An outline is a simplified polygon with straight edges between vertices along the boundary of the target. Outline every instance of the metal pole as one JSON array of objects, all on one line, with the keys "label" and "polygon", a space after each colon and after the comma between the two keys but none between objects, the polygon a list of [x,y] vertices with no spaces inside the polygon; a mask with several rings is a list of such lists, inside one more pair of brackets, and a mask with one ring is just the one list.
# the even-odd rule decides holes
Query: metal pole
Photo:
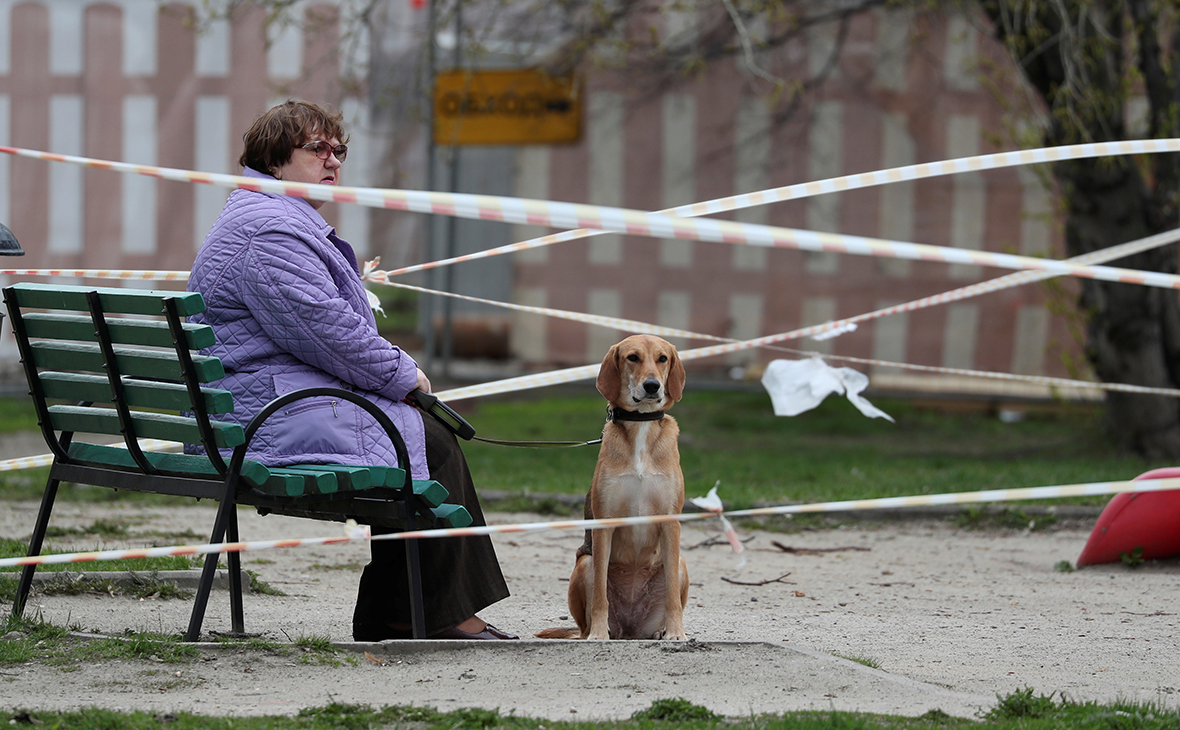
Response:
[{"label": "metal pole", "polygon": [[[453,299],[447,297],[443,303],[444,318],[442,340],[443,376],[449,378],[453,353],[452,321],[453,313]],[[462,33],[463,29],[462,8],[462,0],[456,0],[454,43],[452,57],[454,70],[460,69],[462,62]],[[458,192],[460,168],[459,161],[459,148],[453,144],[450,148],[449,171],[449,192]],[[449,216],[447,220],[445,247],[446,246],[445,258],[450,258],[455,255],[457,223],[457,217]],[[442,290],[450,292],[454,289],[454,270],[452,265],[443,269],[444,285]]]},{"label": "metal pole", "polygon": [[[428,11],[427,20],[426,72],[427,78],[425,101],[426,187],[428,191],[435,191],[437,182],[436,167],[437,150],[434,140],[434,102],[436,78],[436,25],[437,19],[436,0],[427,0]],[[425,369],[428,374],[432,372],[435,360],[436,336],[434,321],[435,302],[430,296],[419,298],[420,309],[423,325],[425,356]],[[426,223],[425,252],[427,260],[436,260],[437,216],[432,214],[428,218]],[[439,272],[436,268],[427,272],[428,287],[437,288]]]}]

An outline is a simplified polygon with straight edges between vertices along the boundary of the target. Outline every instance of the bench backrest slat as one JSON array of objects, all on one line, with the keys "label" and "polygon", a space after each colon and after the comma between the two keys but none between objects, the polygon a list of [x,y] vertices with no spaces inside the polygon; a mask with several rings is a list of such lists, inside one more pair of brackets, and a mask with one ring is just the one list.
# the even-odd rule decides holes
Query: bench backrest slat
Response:
[{"label": "bench backrest slat", "polygon": [[[121,425],[117,412],[110,408],[54,405],[48,408],[53,428],[60,431],[71,431],[117,435],[121,433]],[[193,419],[175,415],[133,411],[132,416],[136,435],[140,438],[151,438],[188,443],[199,443],[201,434]],[[238,424],[210,421],[217,448],[231,448],[245,441],[244,430]]]},{"label": "bench backrest slat", "polygon": [[[110,386],[106,376],[59,372],[44,372],[40,375],[44,394],[48,398],[69,401],[106,402],[110,396]],[[179,383],[129,379],[124,379],[124,393],[127,404],[133,408],[179,411],[186,411],[192,406],[186,386]],[[207,412],[211,414],[229,413],[234,410],[231,392],[204,386],[201,390]]]},{"label": "bench backrest slat", "polygon": [[[96,340],[95,328],[89,316],[68,314],[31,312],[23,315],[28,336],[34,338],[46,338],[92,342]],[[172,348],[174,343],[167,322],[137,319],[121,319],[112,317],[107,320],[111,341],[115,344]],[[207,325],[186,324],[184,328],[187,348],[193,350],[207,348],[215,344],[214,331]]]},{"label": "bench backrest slat", "polygon": [[107,313],[159,316],[163,314],[162,300],[167,297],[176,299],[179,306],[179,315],[184,316],[201,313],[206,309],[200,293],[177,291],[157,291],[22,283],[12,287],[21,308],[81,311],[90,311],[86,293],[93,291],[98,292],[103,310]]},{"label": "bench backrest slat", "polygon": [[[105,372],[103,357],[98,346],[82,343],[40,340],[30,343],[36,367],[52,370],[80,370],[92,372]],[[133,349],[125,347],[115,347],[116,363],[121,374],[137,377],[154,378],[180,381],[181,369],[175,352]],[[199,382],[210,382],[219,380],[226,375],[219,358],[193,355],[194,369]]]}]

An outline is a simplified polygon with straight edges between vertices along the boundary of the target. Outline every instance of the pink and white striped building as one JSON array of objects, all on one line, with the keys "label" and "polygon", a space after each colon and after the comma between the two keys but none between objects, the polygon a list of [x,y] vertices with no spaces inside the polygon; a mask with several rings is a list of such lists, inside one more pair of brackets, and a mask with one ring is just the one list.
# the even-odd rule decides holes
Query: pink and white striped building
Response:
[{"label": "pink and white striped building", "polygon": [[[914,20],[905,14],[876,11],[853,20],[838,68],[824,88],[781,125],[736,63],[724,62],[657,95],[640,93],[623,77],[599,70],[586,75],[584,137],[574,145],[463,150],[461,190],[655,209],[848,173],[989,152],[1007,123],[1004,104],[980,84],[974,69],[979,58],[1007,61],[986,33],[964,16]],[[214,172],[235,172],[241,132],[274,101],[294,95],[340,106],[354,130],[345,184],[422,186],[420,125],[370,86],[369,57],[411,59],[422,20],[408,2],[389,3],[391,21],[370,53],[364,37],[341,51],[337,8],[331,2],[298,6],[306,26],[268,26],[263,13],[248,8],[194,31],[194,4],[131,0],[0,0],[0,145]],[[455,274],[457,290],[531,304],[641,320],[744,339],[788,330],[923,297],[1004,273],[970,267],[605,235],[517,255],[510,261],[467,264]],[[0,219],[15,231],[27,253],[20,267],[185,269],[226,195],[223,190],[0,155]],[[1060,255],[1050,196],[1030,170],[999,170],[880,187],[742,211],[739,220],[976,249]],[[881,319],[832,341],[796,345],[835,354],[1007,372],[1064,375],[1060,352],[1078,352],[1063,318],[1049,313],[1043,288],[1033,285],[937,308]],[[460,310],[458,317],[509,331],[512,357],[530,366],[595,362],[620,333],[529,315]],[[426,258],[423,218],[348,206],[326,206],[323,213],[364,256],[382,255],[383,269]],[[787,79],[823,64],[834,38],[818,31],[807,42],[758,56],[767,71]],[[541,234],[526,226],[460,225],[459,252]],[[734,354],[719,365],[765,362],[781,353]],[[664,18],[680,32],[692,32],[692,14]],[[878,371],[879,383],[906,384],[893,373]],[[917,41],[908,33],[913,21],[923,24]]]}]

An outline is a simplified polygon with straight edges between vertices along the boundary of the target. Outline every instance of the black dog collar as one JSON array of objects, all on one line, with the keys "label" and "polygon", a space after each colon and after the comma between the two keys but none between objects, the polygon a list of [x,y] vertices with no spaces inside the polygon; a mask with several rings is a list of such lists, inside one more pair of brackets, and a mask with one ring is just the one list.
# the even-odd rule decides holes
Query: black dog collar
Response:
[{"label": "black dog collar", "polygon": [[662,420],[665,415],[664,411],[642,412],[634,411],[630,411],[620,408],[610,408],[608,411],[608,421],[618,422],[623,421],[631,421],[635,422],[654,421]]}]

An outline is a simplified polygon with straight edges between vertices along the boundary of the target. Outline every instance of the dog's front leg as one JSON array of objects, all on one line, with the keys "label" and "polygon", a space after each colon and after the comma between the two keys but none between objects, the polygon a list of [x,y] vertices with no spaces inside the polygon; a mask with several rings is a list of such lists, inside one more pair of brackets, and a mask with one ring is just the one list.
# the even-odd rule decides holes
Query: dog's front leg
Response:
[{"label": "dog's front leg", "polygon": [[592,531],[593,586],[591,602],[589,639],[605,640],[609,639],[609,598],[607,590],[608,574],[613,533],[613,528],[605,528]]},{"label": "dog's front leg", "polygon": [[660,531],[661,550],[666,589],[665,594],[665,626],[664,639],[685,640],[686,636],[683,625],[683,608],[681,579],[680,540],[681,524],[674,521],[662,524]]}]

